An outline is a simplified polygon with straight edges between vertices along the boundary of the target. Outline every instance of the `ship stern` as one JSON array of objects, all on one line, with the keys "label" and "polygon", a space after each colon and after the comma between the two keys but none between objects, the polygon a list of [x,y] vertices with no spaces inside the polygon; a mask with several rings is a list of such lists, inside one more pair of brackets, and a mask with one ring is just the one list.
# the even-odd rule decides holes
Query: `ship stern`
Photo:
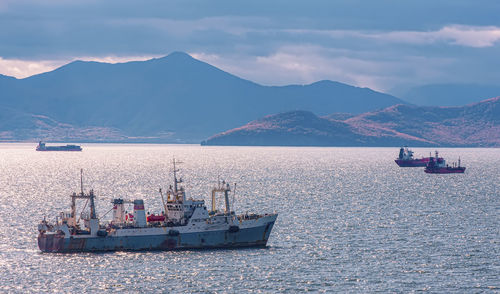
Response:
[{"label": "ship stern", "polygon": [[63,252],[64,250],[64,234],[39,233],[38,238],[38,245],[39,249],[43,252]]}]

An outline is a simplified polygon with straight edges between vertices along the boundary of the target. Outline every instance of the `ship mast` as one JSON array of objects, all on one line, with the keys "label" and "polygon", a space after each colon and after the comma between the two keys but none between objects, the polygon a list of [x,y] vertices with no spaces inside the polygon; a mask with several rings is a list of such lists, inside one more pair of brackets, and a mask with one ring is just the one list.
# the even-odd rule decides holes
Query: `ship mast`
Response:
[{"label": "ship mast", "polygon": [[183,182],[182,178],[177,178],[177,172],[179,171],[176,166],[176,164],[179,164],[183,162],[177,161],[176,161],[174,157],[173,161],[173,165],[174,169],[173,168],[174,178],[174,189],[173,193],[175,198],[178,199],[180,194],[182,194],[182,202],[184,202],[184,191],[183,187],[180,187],[177,185]]},{"label": "ship mast", "polygon": [[83,169],[81,169],[81,193],[79,194],[73,193],[71,196],[71,217],[75,219],[76,221],[76,200],[77,198],[82,199],[87,199],[87,201],[90,201],[90,219],[97,219],[96,215],[95,202],[95,196],[93,192],[93,190],[90,190],[89,194],[85,194],[83,188]]},{"label": "ship mast", "polygon": [[229,214],[231,213],[230,208],[229,195],[228,195],[231,190],[230,185],[223,180],[221,185],[220,181],[218,182],[218,186],[213,188],[212,191],[212,200],[211,211],[212,213],[216,213],[216,194],[217,192],[224,193],[225,209],[224,213]]},{"label": "ship mast", "polygon": [[176,185],[179,183],[177,179],[177,172],[180,171],[176,169],[176,161],[174,157],[173,160],[173,165],[174,181],[174,195],[177,195],[178,190],[178,186]]}]

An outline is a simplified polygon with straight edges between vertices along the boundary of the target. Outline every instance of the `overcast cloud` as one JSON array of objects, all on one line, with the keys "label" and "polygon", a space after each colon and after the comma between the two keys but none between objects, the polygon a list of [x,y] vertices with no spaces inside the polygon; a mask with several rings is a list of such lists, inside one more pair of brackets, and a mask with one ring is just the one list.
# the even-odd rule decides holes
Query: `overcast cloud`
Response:
[{"label": "overcast cloud", "polygon": [[497,84],[500,71],[500,1],[469,1],[459,0],[437,1],[364,1],[356,0],[334,1],[130,1],[68,1],[0,0],[0,73],[21,78],[53,69],[76,59],[119,62],[163,56],[175,51],[183,51],[241,77],[266,85],[303,84],[326,79],[382,90],[421,84],[457,82]]}]

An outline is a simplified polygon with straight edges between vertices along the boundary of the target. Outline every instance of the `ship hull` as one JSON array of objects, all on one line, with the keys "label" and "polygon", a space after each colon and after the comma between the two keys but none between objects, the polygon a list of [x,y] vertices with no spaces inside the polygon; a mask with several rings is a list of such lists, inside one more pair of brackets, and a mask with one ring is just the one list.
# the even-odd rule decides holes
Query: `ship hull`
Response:
[{"label": "ship hull", "polygon": [[426,173],[439,174],[445,174],[460,173],[464,173],[465,169],[465,167],[462,167],[458,168],[435,168],[431,169],[427,168],[425,170]]},{"label": "ship hull", "polygon": [[187,232],[182,232],[177,235],[168,234],[173,229],[165,227],[162,234],[127,235],[117,236],[110,235],[101,237],[97,236],[75,237],[64,238],[64,235],[50,234],[40,234],[38,238],[39,249],[44,252],[56,252],[60,253],[79,252],[122,251],[176,250],[191,249],[239,248],[240,247],[265,247],[275,221],[275,219],[262,225],[246,228],[241,228],[237,231],[233,232],[227,229],[211,231]]},{"label": "ship hull", "polygon": [[404,160],[396,159],[395,162],[401,167],[425,167],[429,161],[429,158],[423,158],[421,159],[408,160]]},{"label": "ship hull", "polygon": [[57,146],[50,147],[40,148],[35,149],[37,150],[35,151],[82,151],[82,148],[80,147],[75,147]]}]

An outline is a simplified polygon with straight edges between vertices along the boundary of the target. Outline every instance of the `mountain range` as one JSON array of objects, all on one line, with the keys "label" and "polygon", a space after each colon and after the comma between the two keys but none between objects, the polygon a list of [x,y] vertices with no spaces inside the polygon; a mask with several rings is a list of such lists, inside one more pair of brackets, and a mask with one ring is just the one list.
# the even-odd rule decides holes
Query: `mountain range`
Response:
[{"label": "mountain range", "polygon": [[212,135],[245,123],[268,114],[297,110],[311,111],[320,115],[341,112],[357,114],[398,104],[407,104],[403,100],[387,94],[330,81],[320,81],[309,85],[263,86],[230,74],[181,52],[175,52],[165,57],[150,60],[113,64],[94,62],[75,61],[49,72],[22,79],[0,76],[0,104],[1,109],[0,140],[102,141],[172,142],[197,143]]},{"label": "mountain range", "polygon": [[396,146],[401,145],[426,146],[496,147],[500,147],[500,96],[460,107],[426,107],[410,105],[394,105],[387,108],[358,115],[334,114],[322,117],[317,116],[311,112],[303,111],[295,111],[266,116],[242,126],[213,136],[202,142],[202,145],[264,145],[309,146]]},{"label": "mountain range", "polygon": [[[417,146],[499,146],[499,124],[500,114],[498,98],[460,106],[446,107],[413,105],[391,95],[331,81],[321,81],[306,85],[263,86],[230,74],[181,52],[176,52],[162,58],[115,64],[95,62],[75,61],[49,72],[21,79],[0,75],[0,141],[24,141],[123,142],[200,143],[211,145],[286,145],[309,146],[392,146],[406,144]],[[455,104],[464,101],[477,101],[479,95],[499,96],[500,87],[475,85],[450,85],[420,86],[408,92],[413,103],[421,105],[434,103]]]}]

